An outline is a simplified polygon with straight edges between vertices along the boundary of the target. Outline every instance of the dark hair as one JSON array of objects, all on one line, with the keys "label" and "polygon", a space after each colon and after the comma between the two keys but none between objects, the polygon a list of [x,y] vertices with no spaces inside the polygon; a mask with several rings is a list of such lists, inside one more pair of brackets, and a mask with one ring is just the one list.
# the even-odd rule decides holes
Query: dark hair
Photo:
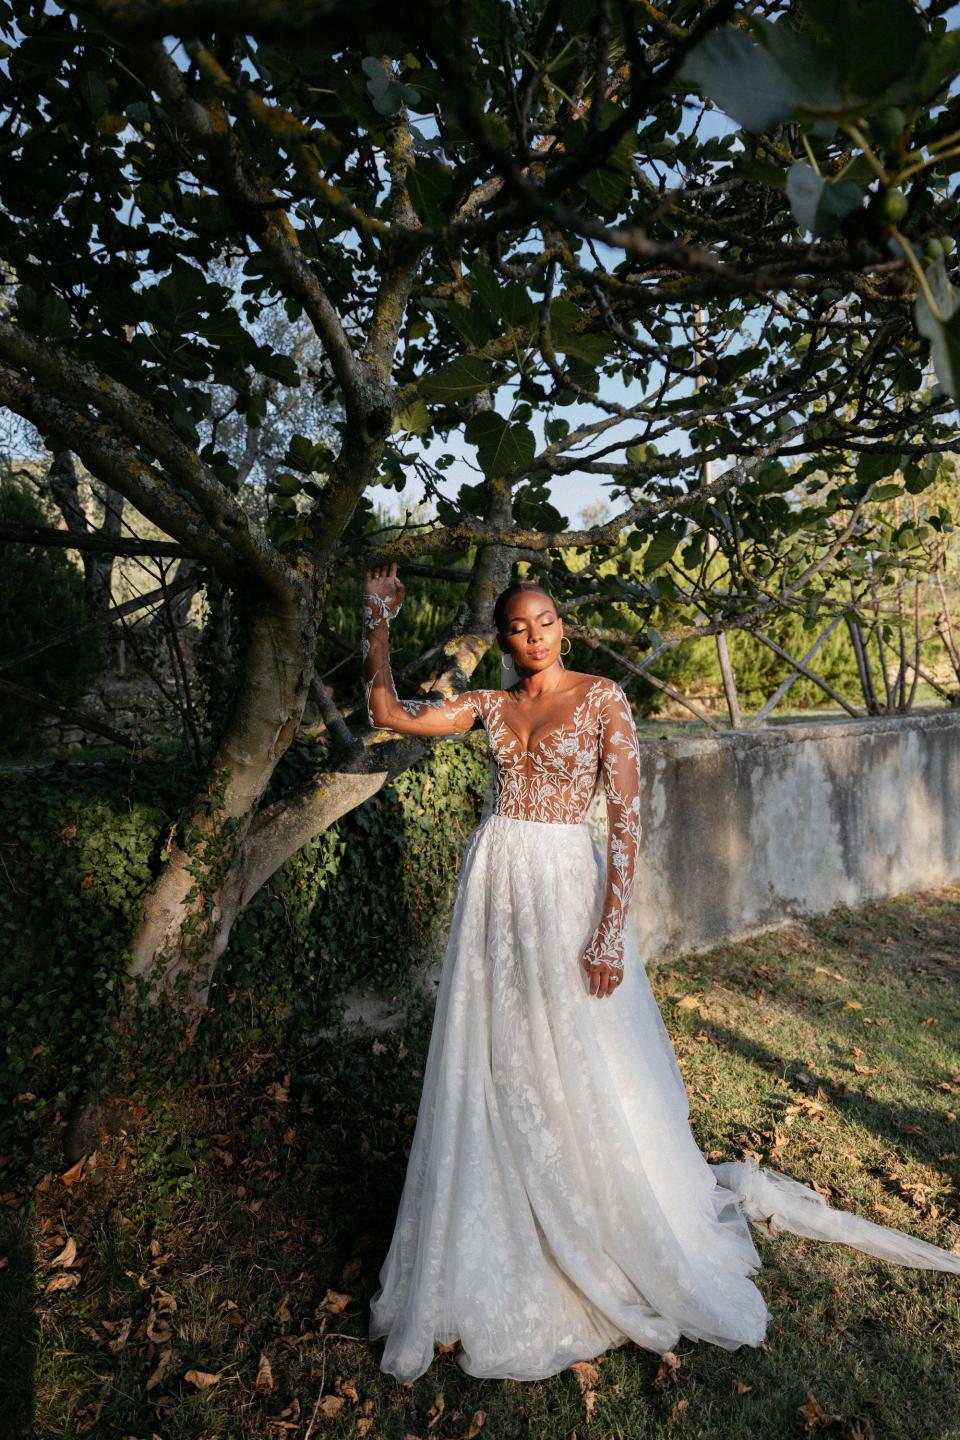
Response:
[{"label": "dark hair", "polygon": [[504,613],[508,602],[515,594],[529,591],[542,593],[556,606],[554,598],[543,583],[531,580],[516,580],[503,589],[496,598],[493,609],[493,617],[496,629],[499,635],[504,635],[505,617]]}]

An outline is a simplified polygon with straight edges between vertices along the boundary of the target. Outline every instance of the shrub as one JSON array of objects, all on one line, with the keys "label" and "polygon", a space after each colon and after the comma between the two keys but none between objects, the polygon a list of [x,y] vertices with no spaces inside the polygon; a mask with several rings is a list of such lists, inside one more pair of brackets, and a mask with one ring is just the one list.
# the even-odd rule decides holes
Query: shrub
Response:
[{"label": "shrub", "polygon": [[[7,545],[0,573],[0,629],[4,654],[13,654],[89,617],[83,575],[66,550],[29,546]],[[68,705],[77,701],[94,680],[101,666],[102,635],[98,630],[84,636],[82,645],[69,640],[6,672],[7,678]],[[0,524],[44,527],[52,523],[42,503],[23,482],[6,477],[0,480]],[[20,753],[34,747],[39,711],[19,700],[0,695],[0,749]]]}]

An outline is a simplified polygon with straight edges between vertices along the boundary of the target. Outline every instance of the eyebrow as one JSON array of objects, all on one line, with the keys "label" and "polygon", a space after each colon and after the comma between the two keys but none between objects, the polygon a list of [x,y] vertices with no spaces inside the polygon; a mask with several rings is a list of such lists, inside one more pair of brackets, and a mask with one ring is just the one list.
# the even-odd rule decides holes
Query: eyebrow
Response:
[{"label": "eyebrow", "polygon": [[[537,618],[541,618],[545,615],[552,615],[555,613],[550,609],[548,608],[538,613]],[[508,622],[508,624],[524,623],[524,617],[516,617]]]}]

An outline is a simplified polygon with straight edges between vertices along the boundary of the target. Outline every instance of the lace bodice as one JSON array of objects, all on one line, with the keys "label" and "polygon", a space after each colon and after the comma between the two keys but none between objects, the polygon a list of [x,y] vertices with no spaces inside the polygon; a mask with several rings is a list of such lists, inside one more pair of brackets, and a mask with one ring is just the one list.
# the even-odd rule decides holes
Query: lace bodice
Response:
[{"label": "lace bodice", "polygon": [[631,709],[620,686],[608,678],[599,677],[572,697],[568,717],[524,749],[508,721],[511,696],[503,690],[474,690],[443,700],[399,700],[400,707],[412,718],[430,717],[432,733],[464,733],[479,719],[485,730],[496,781],[495,813],[516,819],[544,823],[583,823],[602,773],[608,820],[606,892],[601,920],[587,955],[618,970],[622,968],[623,932],[632,891],[641,831],[639,751]]}]

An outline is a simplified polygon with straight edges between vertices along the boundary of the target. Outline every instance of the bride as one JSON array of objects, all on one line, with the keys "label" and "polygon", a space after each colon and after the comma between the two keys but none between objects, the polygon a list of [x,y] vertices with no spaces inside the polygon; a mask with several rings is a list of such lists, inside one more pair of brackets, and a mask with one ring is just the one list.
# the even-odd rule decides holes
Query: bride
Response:
[{"label": "bride", "polygon": [[[494,611],[506,686],[432,701],[398,699],[390,668],[388,628],[405,594],[395,562],[366,572],[363,653],[370,723],[405,734],[451,735],[483,725],[496,779],[495,810],[475,829],[464,852],[425,1067],[420,1105],[393,1238],[371,1304],[370,1337],[387,1337],[380,1368],[407,1382],[427,1371],[438,1343],[461,1342],[457,1360],[468,1374],[484,1378],[542,1379],[627,1340],[662,1354],[684,1336],[732,1349],[762,1342],[771,1315],[751,1278],[761,1264],[747,1221],[842,1243],[901,1264],[960,1273],[960,1255],[830,1206],[818,1192],[752,1160],[709,1165],[692,1137],[684,1082],[627,921],[641,828],[638,744],[629,704],[615,681],[563,668],[563,623],[549,594],[538,583],[516,581],[499,594]],[[606,858],[596,848],[584,820],[601,773],[608,815]]]}]

